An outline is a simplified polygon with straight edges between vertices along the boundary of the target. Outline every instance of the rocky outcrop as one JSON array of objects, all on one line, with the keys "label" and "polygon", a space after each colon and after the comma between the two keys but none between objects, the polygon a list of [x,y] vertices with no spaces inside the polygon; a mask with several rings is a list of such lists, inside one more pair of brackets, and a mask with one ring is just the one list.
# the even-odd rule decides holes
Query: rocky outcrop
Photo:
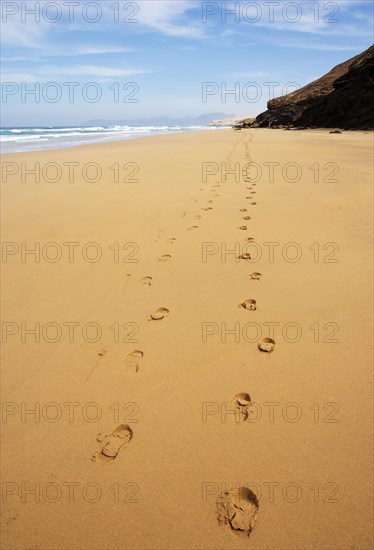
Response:
[{"label": "rocky outcrop", "polygon": [[296,91],[268,102],[268,110],[257,116],[255,122],[251,126],[261,127],[330,128],[355,129],[374,129],[374,111],[372,107],[374,94],[374,46],[371,46],[368,50],[337,66],[324,76]]},{"label": "rocky outcrop", "polygon": [[223,119],[218,119],[212,120],[209,124],[209,126],[225,127],[229,127],[237,124],[241,122],[242,121],[242,117],[236,117],[232,117]]}]

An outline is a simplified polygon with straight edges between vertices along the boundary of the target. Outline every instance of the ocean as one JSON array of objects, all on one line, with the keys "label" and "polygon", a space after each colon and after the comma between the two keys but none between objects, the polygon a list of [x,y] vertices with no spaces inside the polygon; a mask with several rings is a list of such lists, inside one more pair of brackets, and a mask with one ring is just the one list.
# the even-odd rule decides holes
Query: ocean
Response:
[{"label": "ocean", "polygon": [[11,153],[64,148],[110,141],[124,140],[155,135],[213,129],[216,127],[208,126],[135,126],[94,126],[90,127],[78,126],[76,127],[47,127],[3,128],[0,129],[0,144],[2,153]]}]

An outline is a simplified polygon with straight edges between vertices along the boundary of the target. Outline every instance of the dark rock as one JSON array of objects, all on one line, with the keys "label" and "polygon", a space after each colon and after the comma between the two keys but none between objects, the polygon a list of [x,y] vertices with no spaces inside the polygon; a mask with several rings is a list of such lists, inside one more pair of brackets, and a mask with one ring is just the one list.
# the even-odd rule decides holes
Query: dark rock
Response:
[{"label": "dark rock", "polygon": [[253,118],[246,118],[235,123],[232,127],[235,129],[239,129],[246,128],[255,127],[255,119]]},{"label": "dark rock", "polygon": [[340,134],[343,132],[339,130],[333,130],[328,133],[330,134]]},{"label": "dark rock", "polygon": [[268,110],[258,115],[255,122],[252,126],[266,127],[293,126],[299,128],[319,128],[366,129],[374,129],[374,111],[372,107],[374,96],[374,46],[371,46],[368,50],[335,67],[328,73],[319,79],[291,93],[267,102]]}]

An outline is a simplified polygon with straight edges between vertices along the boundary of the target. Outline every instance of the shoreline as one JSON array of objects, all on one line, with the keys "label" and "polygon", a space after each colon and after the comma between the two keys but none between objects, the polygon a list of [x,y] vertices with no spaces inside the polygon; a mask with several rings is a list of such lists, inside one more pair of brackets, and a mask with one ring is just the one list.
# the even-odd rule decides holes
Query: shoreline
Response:
[{"label": "shoreline", "polygon": [[[205,132],[229,130],[239,131],[234,128],[235,127],[220,126],[209,129],[208,127],[194,130],[182,131],[168,131],[166,135],[163,133],[137,137],[137,136],[126,138],[128,139],[116,139],[105,141],[98,141],[94,143],[71,145],[64,147],[54,147],[46,149],[37,149],[29,151],[0,152],[0,156],[20,154],[46,152],[51,151],[51,152],[74,149],[78,147],[87,147],[117,143],[121,143],[136,140],[164,137],[170,135],[174,135]],[[240,131],[244,130],[248,131],[259,130],[272,131],[276,130],[285,131],[292,131],[318,133],[331,133],[335,130],[339,130],[341,134],[353,133],[356,134],[365,134],[374,135],[374,130],[360,129],[325,128],[291,128],[287,130],[284,128],[241,128]]]},{"label": "shoreline", "polygon": [[[3,153],[1,151],[0,155],[11,154],[25,153],[28,152],[35,153],[39,151],[53,151],[63,149],[69,149],[77,147],[103,144],[116,142],[129,141],[135,139],[140,139],[152,137],[156,137],[164,135],[184,133],[191,133],[203,131],[210,131],[214,129],[221,129],[213,126],[210,130],[209,127],[203,127],[201,128],[195,128],[184,130],[170,130],[156,131],[150,135],[143,135],[138,137],[135,135],[130,135],[126,138],[103,139],[103,142],[100,139],[92,143],[81,143],[74,145],[66,145],[65,147],[55,146],[45,148],[19,151],[7,151]],[[88,134],[82,134],[82,138],[85,135],[90,135]],[[10,143],[5,141],[0,143]]]}]

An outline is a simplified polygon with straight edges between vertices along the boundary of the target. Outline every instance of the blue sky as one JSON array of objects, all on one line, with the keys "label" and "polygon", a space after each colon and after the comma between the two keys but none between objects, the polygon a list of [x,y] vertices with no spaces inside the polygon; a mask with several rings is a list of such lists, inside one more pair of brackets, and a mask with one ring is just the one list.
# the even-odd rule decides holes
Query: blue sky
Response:
[{"label": "blue sky", "polygon": [[[373,3],[369,0],[301,1],[256,1],[202,2],[198,0],[145,0],[134,2],[107,0],[92,2],[85,0],[68,0],[10,1],[2,0],[2,126],[75,125],[93,119],[128,119],[155,116],[193,116],[213,112],[253,115],[265,110],[272,85],[276,96],[282,95],[283,87],[291,82],[300,87],[321,76],[337,64],[367,49],[373,42]],[[203,82],[210,83],[211,94],[202,101]],[[37,96],[24,93],[33,88],[37,90]],[[237,94],[224,94],[228,90],[236,88]]]}]

